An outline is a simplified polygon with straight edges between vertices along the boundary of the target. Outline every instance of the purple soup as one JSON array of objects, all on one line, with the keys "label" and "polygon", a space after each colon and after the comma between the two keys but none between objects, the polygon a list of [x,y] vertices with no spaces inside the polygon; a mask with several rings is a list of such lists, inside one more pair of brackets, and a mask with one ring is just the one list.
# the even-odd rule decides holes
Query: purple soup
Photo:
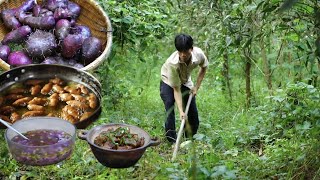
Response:
[{"label": "purple soup", "polygon": [[12,143],[17,143],[18,145],[11,149],[11,153],[15,156],[13,156],[16,160],[25,164],[34,165],[40,165],[38,166],[53,164],[61,161],[65,159],[71,155],[73,147],[73,139],[71,135],[63,131],[55,130],[39,129],[41,130],[37,130],[29,131],[23,134],[30,139],[27,140],[18,135],[15,136],[11,139]]}]

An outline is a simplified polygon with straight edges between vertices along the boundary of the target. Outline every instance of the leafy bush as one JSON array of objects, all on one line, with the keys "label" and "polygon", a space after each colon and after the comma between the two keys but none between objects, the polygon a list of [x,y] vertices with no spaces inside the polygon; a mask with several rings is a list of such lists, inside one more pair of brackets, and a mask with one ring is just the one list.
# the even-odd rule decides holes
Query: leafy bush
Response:
[{"label": "leafy bush", "polygon": [[268,97],[270,99],[270,103],[267,104],[262,111],[271,118],[271,123],[273,128],[281,129],[284,134],[287,130],[293,134],[304,134],[306,135],[313,132],[319,132],[320,128],[320,91],[313,86],[300,82],[296,84],[291,84],[284,90],[279,90],[277,95]]},{"label": "leafy bush", "polygon": [[169,24],[168,19],[168,14],[166,13],[166,9],[162,9],[166,6],[158,6],[161,1],[135,0],[124,1],[120,0],[112,0],[110,1],[103,1],[102,5],[109,15],[110,15],[114,31],[115,41],[123,47],[127,43],[133,44],[133,45],[139,41],[139,38],[144,38],[148,36],[153,36],[158,38],[162,38],[167,34]]},{"label": "leafy bush", "polygon": [[[265,178],[277,178],[296,177],[299,179],[315,177],[319,170],[314,167],[319,167],[320,163],[319,146],[316,142],[320,137],[320,94],[319,90],[312,86],[301,82],[294,84],[289,84],[286,89],[278,89],[276,95],[267,97],[268,100],[264,105],[251,110],[252,117],[257,119],[256,124],[250,126],[248,132],[241,141],[243,145],[261,157],[259,161],[263,160],[269,166],[279,168],[268,168],[262,164],[256,166],[260,169],[266,169],[266,172],[259,171],[260,174],[264,174]],[[250,167],[249,173],[255,172],[254,167]]]}]

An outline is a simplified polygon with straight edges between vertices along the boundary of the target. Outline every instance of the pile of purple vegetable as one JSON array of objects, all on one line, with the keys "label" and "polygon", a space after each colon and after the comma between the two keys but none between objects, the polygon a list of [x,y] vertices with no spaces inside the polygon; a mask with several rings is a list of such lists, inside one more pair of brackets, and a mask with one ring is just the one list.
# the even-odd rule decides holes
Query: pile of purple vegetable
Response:
[{"label": "pile of purple vegetable", "polygon": [[12,31],[5,35],[1,42],[0,49],[0,58],[12,66],[17,66],[31,64],[36,64],[40,63],[45,64],[62,64],[72,66],[77,68],[81,68],[93,61],[101,55],[103,46],[101,41],[96,37],[92,36],[90,28],[85,25],[77,24],[77,19],[81,12],[81,8],[77,3],[67,0],[44,0],[41,4],[37,4],[36,0],[26,0],[21,6],[16,8],[3,10],[0,14],[4,26]]}]

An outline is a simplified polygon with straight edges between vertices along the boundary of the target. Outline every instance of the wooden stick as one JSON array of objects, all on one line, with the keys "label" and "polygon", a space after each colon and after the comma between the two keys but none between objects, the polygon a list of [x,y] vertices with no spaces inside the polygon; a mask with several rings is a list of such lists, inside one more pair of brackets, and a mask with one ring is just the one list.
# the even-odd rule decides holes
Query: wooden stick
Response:
[{"label": "wooden stick", "polygon": [[[172,159],[172,161],[174,161],[177,155],[177,153],[178,151],[181,138],[184,127],[187,120],[183,118],[181,121],[181,123],[180,128],[178,133],[177,138],[175,145],[173,154]],[[189,97],[186,107],[185,112],[186,116],[187,116],[190,105],[193,95],[192,92],[189,96]]]}]

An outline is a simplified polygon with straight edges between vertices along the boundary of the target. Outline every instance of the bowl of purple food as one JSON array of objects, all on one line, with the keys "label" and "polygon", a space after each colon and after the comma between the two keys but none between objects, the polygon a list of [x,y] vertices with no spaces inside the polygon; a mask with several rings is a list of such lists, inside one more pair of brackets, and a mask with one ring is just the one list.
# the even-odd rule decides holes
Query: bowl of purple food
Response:
[{"label": "bowl of purple food", "polygon": [[20,120],[11,126],[20,132],[29,139],[25,139],[12,130],[8,128],[5,132],[5,138],[8,145],[9,150],[13,158],[20,163],[28,165],[39,166],[43,166],[57,163],[64,160],[69,157],[70,157],[73,151],[75,140],[76,127],[69,122],[59,118],[55,117],[32,117]]}]

